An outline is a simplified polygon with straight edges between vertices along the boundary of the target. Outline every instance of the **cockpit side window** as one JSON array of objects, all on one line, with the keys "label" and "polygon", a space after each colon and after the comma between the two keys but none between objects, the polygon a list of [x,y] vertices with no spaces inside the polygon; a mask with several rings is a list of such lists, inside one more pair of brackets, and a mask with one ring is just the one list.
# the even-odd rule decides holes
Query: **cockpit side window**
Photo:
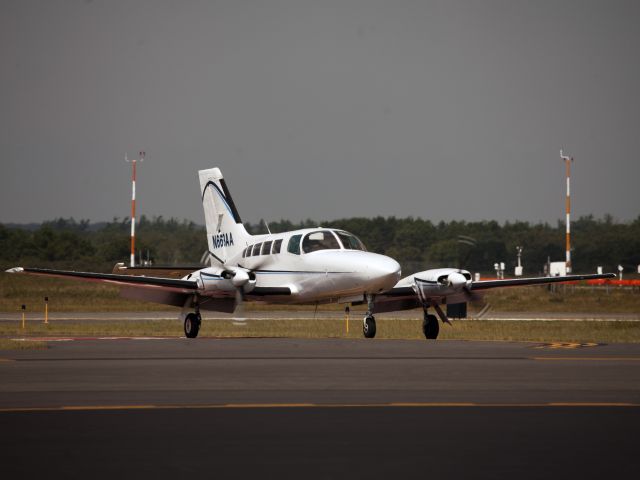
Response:
[{"label": "cockpit side window", "polygon": [[288,252],[293,254],[300,255],[300,239],[303,235],[293,235],[289,240],[288,244],[287,249]]},{"label": "cockpit side window", "polygon": [[361,250],[366,251],[366,249],[360,240],[356,237],[346,232],[337,231],[336,233],[340,239],[342,243],[344,248],[350,250]]},{"label": "cockpit side window", "polygon": [[263,245],[261,253],[263,255],[269,255],[271,250],[272,241],[267,241],[263,243]]},{"label": "cockpit side window", "polygon": [[302,243],[302,249],[304,253],[309,253],[320,250],[334,249],[339,250],[340,246],[337,240],[331,231],[315,231],[317,232],[312,232],[306,235]]},{"label": "cockpit side window", "polygon": [[282,239],[279,239],[274,241],[272,249],[272,254],[279,254],[281,250]]},{"label": "cockpit side window", "polygon": [[260,251],[262,244],[263,243],[258,243],[253,246],[252,256],[255,256],[260,255]]}]

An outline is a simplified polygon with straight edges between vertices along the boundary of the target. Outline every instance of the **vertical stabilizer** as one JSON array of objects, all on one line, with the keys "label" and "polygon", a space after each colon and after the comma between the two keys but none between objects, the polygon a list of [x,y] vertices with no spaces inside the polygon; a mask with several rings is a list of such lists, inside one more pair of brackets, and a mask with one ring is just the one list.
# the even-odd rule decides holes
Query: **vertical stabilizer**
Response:
[{"label": "vertical stabilizer", "polygon": [[215,256],[212,260],[212,265],[221,262],[225,262],[246,247],[249,236],[243,224],[225,181],[219,168],[213,168],[199,171],[200,190],[203,204],[209,252]]}]

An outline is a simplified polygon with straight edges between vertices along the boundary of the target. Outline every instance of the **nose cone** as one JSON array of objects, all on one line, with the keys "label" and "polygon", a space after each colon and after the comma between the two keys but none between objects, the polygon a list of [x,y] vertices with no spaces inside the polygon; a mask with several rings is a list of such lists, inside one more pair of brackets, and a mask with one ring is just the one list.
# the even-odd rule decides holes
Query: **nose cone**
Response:
[{"label": "nose cone", "polygon": [[370,289],[372,294],[381,291],[390,289],[400,280],[401,274],[401,268],[398,262],[391,258],[383,255],[369,253],[368,255],[367,264],[369,276],[371,283]]}]

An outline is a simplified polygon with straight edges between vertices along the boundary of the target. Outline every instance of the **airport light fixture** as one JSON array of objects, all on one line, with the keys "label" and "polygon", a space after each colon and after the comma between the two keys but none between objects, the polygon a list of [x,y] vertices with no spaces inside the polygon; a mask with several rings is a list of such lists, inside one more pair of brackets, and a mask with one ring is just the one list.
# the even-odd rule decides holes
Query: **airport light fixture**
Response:
[{"label": "airport light fixture", "polygon": [[622,265],[618,265],[617,270],[618,268],[619,274],[619,279],[622,280],[623,278],[623,273],[624,267]]},{"label": "airport light fixture", "polygon": [[515,268],[515,276],[522,276],[523,272],[523,267],[521,263],[521,257],[523,248],[522,246],[518,246],[516,247],[517,253],[517,265]]}]

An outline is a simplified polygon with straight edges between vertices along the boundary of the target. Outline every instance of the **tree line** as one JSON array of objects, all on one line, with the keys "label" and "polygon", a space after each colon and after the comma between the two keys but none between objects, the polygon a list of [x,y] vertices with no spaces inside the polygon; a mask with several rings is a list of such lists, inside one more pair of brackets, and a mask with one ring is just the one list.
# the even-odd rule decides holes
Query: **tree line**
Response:
[{"label": "tree line", "polygon": [[[521,246],[525,274],[540,274],[546,261],[563,261],[565,256],[565,229],[563,221],[553,225],[545,223],[481,221],[477,222],[455,221],[437,223],[419,218],[376,217],[372,218],[358,217],[319,222],[310,220],[295,222],[284,220],[269,222],[268,227],[273,233],[318,226],[344,229],[357,235],[371,251],[391,256],[399,261],[405,273],[443,266],[462,267],[474,272],[492,273],[494,263],[504,261],[511,273],[516,263],[516,247]],[[92,225],[88,220],[59,219],[33,226],[0,224],[0,264],[3,269],[18,265],[83,270],[110,271],[117,262],[128,262],[130,250],[130,225],[128,217]],[[640,261],[640,216],[631,222],[617,222],[610,216],[598,219],[589,214],[572,222],[572,259],[575,272],[591,273],[600,265],[607,271],[615,271],[618,264],[624,265],[626,272],[635,271]],[[136,252],[146,259],[148,254],[154,265],[198,265],[206,248],[205,228],[191,221],[142,216],[136,228]],[[256,234],[267,233],[266,223],[245,224],[249,232]]]}]

